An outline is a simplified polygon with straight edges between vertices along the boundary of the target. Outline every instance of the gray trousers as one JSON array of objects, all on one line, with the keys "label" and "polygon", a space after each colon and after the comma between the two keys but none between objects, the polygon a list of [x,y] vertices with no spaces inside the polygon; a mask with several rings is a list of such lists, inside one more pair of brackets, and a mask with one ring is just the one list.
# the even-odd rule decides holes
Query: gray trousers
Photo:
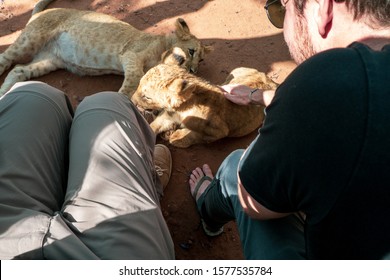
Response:
[{"label": "gray trousers", "polygon": [[153,161],[155,137],[148,124],[124,95],[112,92],[99,93],[86,98],[80,104],[74,114],[64,93],[43,83],[37,82],[24,82],[17,84],[5,95],[0,99],[0,259],[22,258],[27,259],[174,259],[174,248],[170,234],[161,212],[159,201],[160,183],[156,176]]}]

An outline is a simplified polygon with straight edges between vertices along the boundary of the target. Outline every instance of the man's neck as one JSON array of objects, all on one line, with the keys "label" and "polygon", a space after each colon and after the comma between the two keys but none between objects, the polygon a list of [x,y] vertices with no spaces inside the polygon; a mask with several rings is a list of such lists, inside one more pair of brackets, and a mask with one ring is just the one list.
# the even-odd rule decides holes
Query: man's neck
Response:
[{"label": "man's neck", "polygon": [[386,45],[390,44],[390,37],[368,37],[366,38],[361,39],[357,42],[360,42],[370,47],[371,49],[376,50],[380,50]]},{"label": "man's neck", "polygon": [[345,4],[341,3],[334,6],[333,13],[334,13],[333,22],[333,27],[328,35],[329,35],[328,42],[325,42],[324,48],[329,48],[346,47],[354,42],[360,42],[365,44],[375,50],[381,50],[384,45],[390,44],[390,28],[380,27],[371,22],[366,18],[354,19],[353,14],[346,8]]}]

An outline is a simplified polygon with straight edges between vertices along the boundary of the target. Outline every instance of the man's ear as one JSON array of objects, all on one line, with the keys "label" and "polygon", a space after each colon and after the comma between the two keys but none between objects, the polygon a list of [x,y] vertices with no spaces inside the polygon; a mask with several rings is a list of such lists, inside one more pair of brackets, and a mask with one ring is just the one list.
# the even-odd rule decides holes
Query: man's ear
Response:
[{"label": "man's ear", "polygon": [[318,8],[316,20],[319,34],[323,37],[326,37],[330,29],[333,19],[333,0],[319,0],[318,3]]}]

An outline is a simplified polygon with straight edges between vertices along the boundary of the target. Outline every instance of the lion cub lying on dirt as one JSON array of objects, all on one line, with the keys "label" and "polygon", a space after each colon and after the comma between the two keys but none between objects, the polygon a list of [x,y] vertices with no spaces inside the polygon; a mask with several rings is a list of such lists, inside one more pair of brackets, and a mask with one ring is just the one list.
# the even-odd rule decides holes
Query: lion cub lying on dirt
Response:
[{"label": "lion cub lying on dirt", "polygon": [[41,0],[34,8],[32,17],[19,37],[4,53],[0,54],[0,76],[12,65],[26,60],[31,60],[28,64],[16,66],[7,76],[0,90],[0,96],[10,89],[16,82],[22,81],[41,76],[58,69],[66,69],[72,72],[82,75],[124,74],[124,80],[119,92],[132,95],[145,71],[160,63],[162,54],[175,46],[186,52],[185,61],[180,63],[193,72],[197,71],[199,62],[211,47],[204,46],[190,31],[185,21],[179,18],[176,22],[176,30],[173,34],[155,35],[140,31],[127,23],[107,15],[90,11],[82,11],[71,9],[50,9],[42,11],[52,0]]},{"label": "lion cub lying on dirt", "polygon": [[[253,105],[243,106],[232,103],[225,98],[222,89],[194,75],[175,65],[160,64],[149,70],[143,77],[137,89],[132,98],[133,103],[144,110],[162,110],[159,114],[151,123],[151,127],[156,134],[166,133],[169,143],[177,147],[185,148],[198,143],[209,143],[225,137],[239,137],[248,134],[260,126],[264,118],[263,107]],[[225,83],[239,83],[254,87],[266,89],[276,89],[277,85],[270,78],[254,69],[246,68],[238,68],[232,71]]]}]

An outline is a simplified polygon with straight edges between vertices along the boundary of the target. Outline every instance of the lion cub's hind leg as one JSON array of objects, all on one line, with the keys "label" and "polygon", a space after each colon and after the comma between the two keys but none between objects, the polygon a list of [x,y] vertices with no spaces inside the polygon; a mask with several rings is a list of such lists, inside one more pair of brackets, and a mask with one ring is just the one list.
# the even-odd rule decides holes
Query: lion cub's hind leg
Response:
[{"label": "lion cub's hind leg", "polygon": [[190,130],[186,128],[182,128],[175,131],[170,135],[169,140],[170,144],[177,147],[182,148],[186,148],[191,146],[192,145],[197,144],[204,143],[202,134],[199,133],[195,131]]},{"label": "lion cub's hind leg", "polygon": [[50,41],[52,35],[48,32],[43,32],[38,19],[29,24],[15,42],[8,47],[4,52],[0,54],[0,76],[13,65],[27,61],[32,61],[27,65],[19,65],[9,73],[0,90],[0,96],[10,89],[14,83],[42,75],[59,68],[61,63],[58,59],[48,53],[44,52],[45,45]]},{"label": "lion cub's hind leg", "polygon": [[28,80],[35,77],[39,77],[45,74],[49,73],[58,69],[63,68],[63,62],[59,59],[53,55],[49,53],[41,53],[35,57],[32,62],[24,65],[18,65],[14,67],[7,76],[5,80],[0,89],[0,96],[7,92],[15,83]]},{"label": "lion cub's hind leg", "polygon": [[31,59],[38,50],[38,46],[36,46],[30,42],[30,37],[22,33],[16,40],[13,44],[8,47],[4,52],[0,54],[0,75],[1,75],[14,64],[21,62],[24,59]]},{"label": "lion cub's hind leg", "polygon": [[149,124],[156,135],[170,131],[176,130],[179,124],[179,122],[175,119],[175,115],[166,111],[161,111],[159,115],[155,118],[156,119]]}]

